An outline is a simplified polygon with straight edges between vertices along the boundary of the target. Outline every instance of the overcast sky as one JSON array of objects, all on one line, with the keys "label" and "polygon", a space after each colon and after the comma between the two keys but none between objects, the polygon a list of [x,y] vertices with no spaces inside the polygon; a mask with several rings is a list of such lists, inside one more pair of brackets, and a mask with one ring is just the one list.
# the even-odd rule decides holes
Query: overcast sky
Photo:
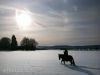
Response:
[{"label": "overcast sky", "polygon": [[[15,34],[18,41],[20,41],[24,36],[34,38],[39,42],[39,45],[87,45],[100,44],[100,0],[0,0],[0,38],[5,36],[11,38],[12,34]],[[18,26],[15,19],[16,11],[17,9],[29,11],[33,21],[33,23],[29,29],[30,30],[20,30]]]}]

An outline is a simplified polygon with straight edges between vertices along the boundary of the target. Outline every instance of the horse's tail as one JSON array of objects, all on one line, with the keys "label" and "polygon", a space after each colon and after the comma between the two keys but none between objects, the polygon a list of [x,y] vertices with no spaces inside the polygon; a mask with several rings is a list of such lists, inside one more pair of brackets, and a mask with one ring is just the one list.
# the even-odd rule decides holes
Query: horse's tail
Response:
[{"label": "horse's tail", "polygon": [[60,59],[60,55],[58,53],[59,61]]}]

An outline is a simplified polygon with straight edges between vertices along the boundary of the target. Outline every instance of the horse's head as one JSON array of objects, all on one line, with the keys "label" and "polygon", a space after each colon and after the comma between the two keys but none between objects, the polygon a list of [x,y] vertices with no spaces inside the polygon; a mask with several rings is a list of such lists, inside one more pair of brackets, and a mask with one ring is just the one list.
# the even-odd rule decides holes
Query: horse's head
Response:
[{"label": "horse's head", "polygon": [[59,61],[61,59],[61,55],[59,54],[58,53]]}]

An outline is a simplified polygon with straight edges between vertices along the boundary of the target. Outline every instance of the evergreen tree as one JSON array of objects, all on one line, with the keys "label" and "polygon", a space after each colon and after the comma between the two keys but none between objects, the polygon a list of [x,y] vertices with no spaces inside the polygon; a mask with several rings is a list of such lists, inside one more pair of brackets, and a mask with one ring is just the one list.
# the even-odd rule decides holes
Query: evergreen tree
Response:
[{"label": "evergreen tree", "polygon": [[15,35],[12,35],[11,47],[11,49],[15,50],[15,48],[16,50],[18,46],[17,41]]}]

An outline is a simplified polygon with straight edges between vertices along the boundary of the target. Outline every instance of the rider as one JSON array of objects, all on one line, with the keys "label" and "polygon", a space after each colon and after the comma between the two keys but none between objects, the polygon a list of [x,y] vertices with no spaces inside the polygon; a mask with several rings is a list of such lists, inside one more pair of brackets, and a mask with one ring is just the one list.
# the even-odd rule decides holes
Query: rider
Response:
[{"label": "rider", "polygon": [[65,49],[64,54],[67,58],[68,55],[68,51],[69,50]]}]

